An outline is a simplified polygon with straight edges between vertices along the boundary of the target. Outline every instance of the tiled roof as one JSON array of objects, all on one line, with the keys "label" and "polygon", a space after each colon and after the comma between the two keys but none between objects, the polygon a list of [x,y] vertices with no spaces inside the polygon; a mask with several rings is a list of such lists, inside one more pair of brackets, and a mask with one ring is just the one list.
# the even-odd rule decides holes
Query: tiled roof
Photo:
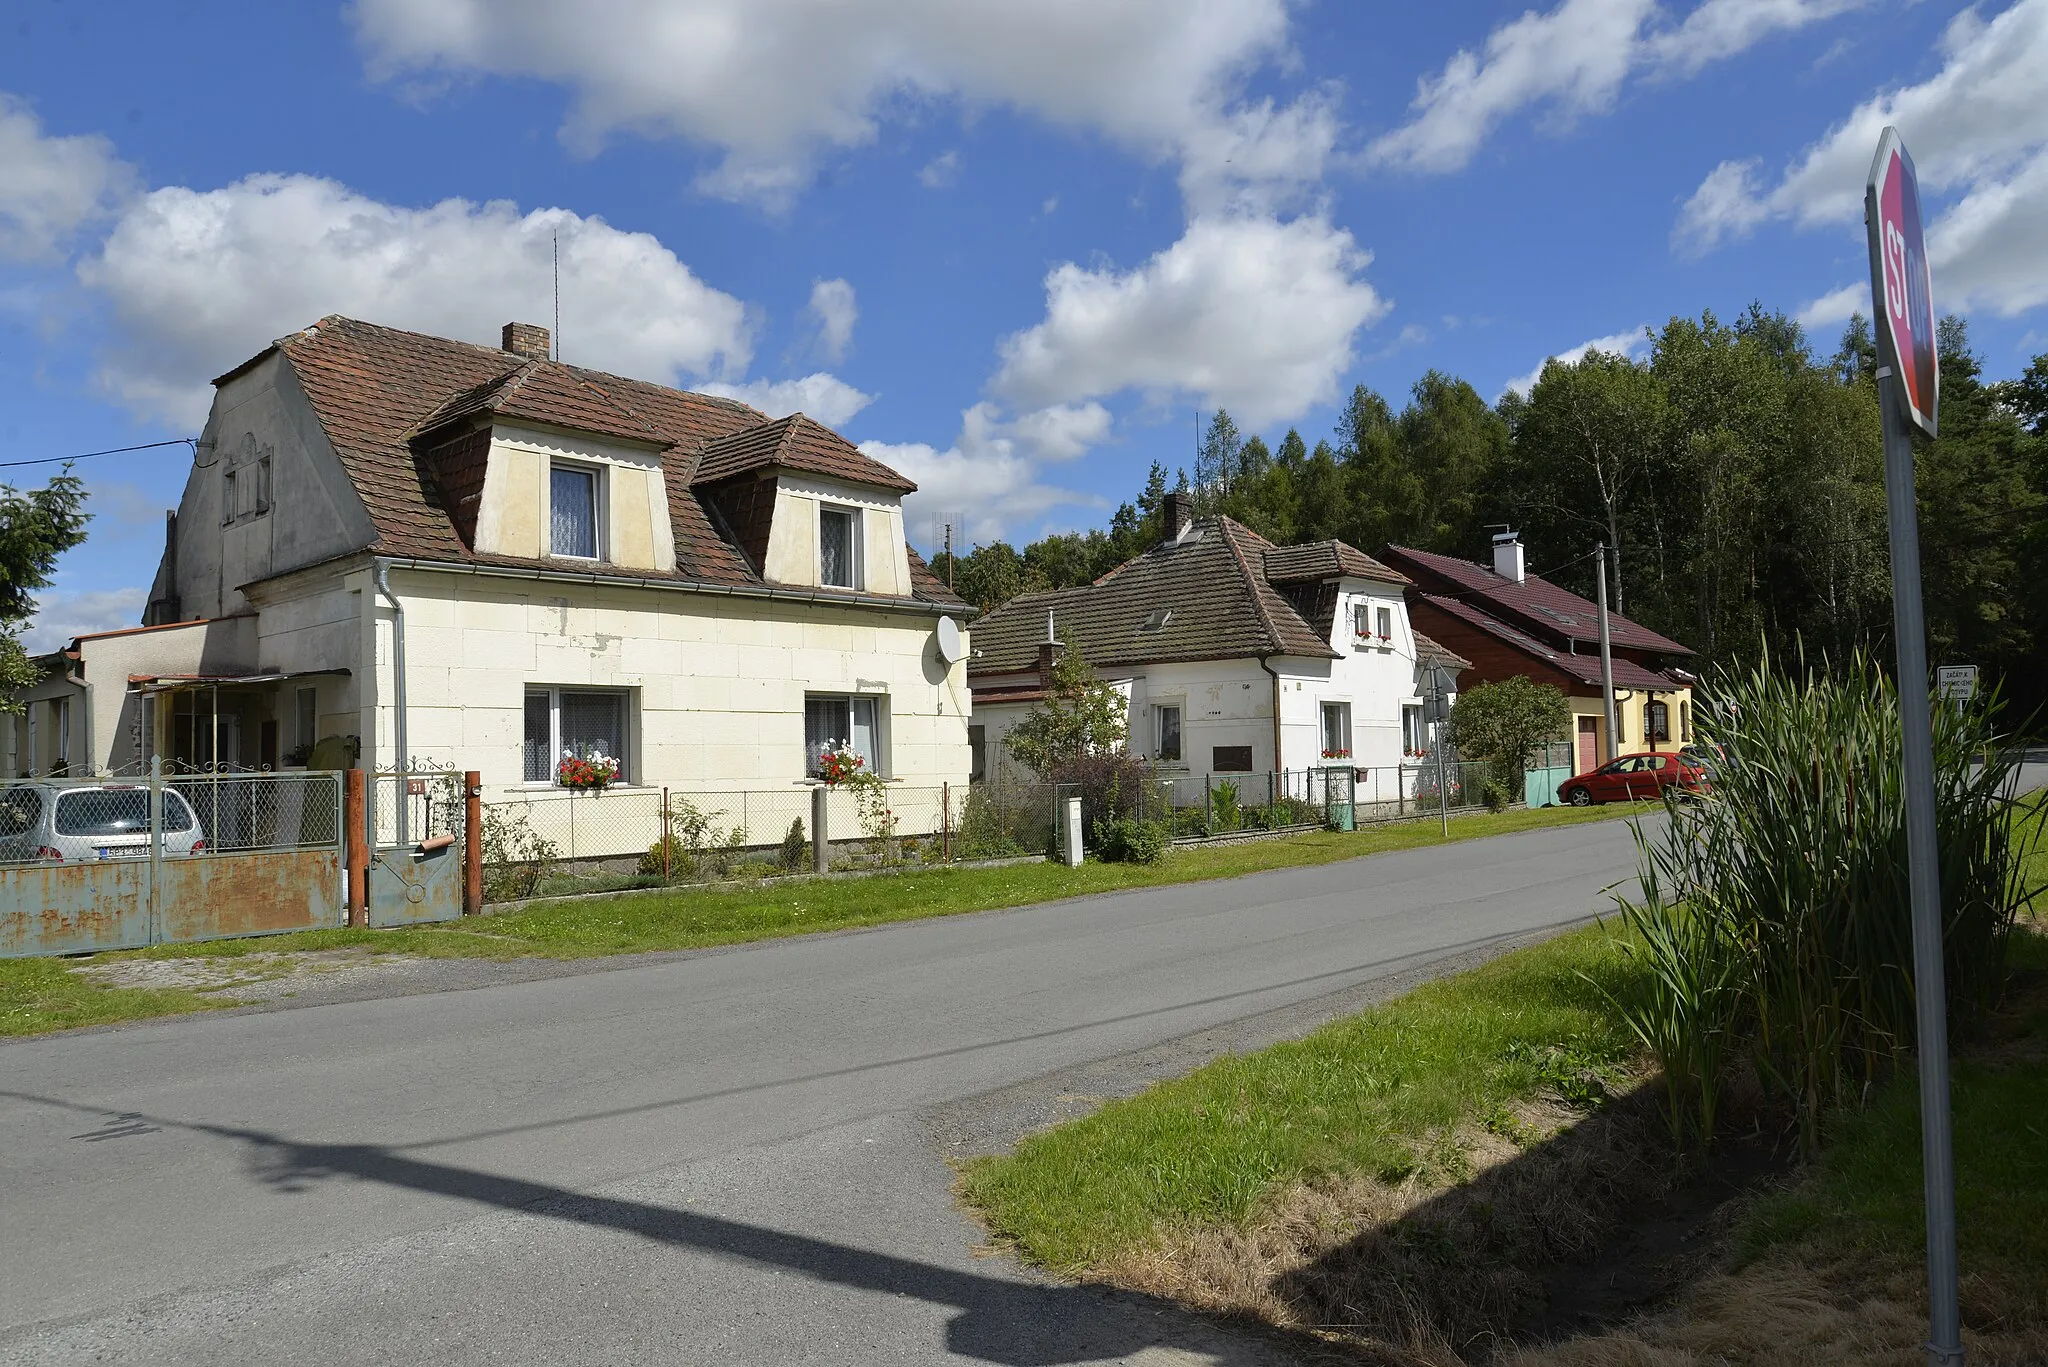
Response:
[{"label": "tiled roof", "polygon": [[[759,585],[762,581],[745,557],[719,532],[689,485],[699,448],[719,438],[769,424],[762,413],[743,403],[472,344],[331,316],[274,344],[291,367],[371,518],[378,536],[372,548],[382,554],[446,561],[530,566],[532,562],[472,553],[444,508],[434,469],[411,439],[461,416],[486,412],[640,441],[660,448],[677,556],[674,580],[722,585]],[[963,607],[913,555],[912,584],[919,599]],[[239,374],[268,351],[223,377]],[[891,487],[910,487],[897,475]]]},{"label": "tiled roof", "polygon": [[1413,632],[1418,661],[1440,664],[1453,669],[1464,669],[1473,667],[1471,662],[1418,630]]},{"label": "tiled roof", "polygon": [[1265,578],[1263,567],[1272,543],[1229,518],[1204,519],[1178,541],[1163,542],[1087,586],[1019,596],[975,622],[973,632],[974,658],[969,675],[991,675],[1034,668],[1050,612],[1056,634],[1071,634],[1090,665],[1098,670],[1139,664],[1280,654],[1314,658],[1336,658],[1337,654]]},{"label": "tiled roof", "polygon": [[455,396],[418,426],[422,436],[472,417],[520,419],[661,447],[674,445],[647,421],[613,399],[600,385],[551,360],[530,359],[514,370]]},{"label": "tiled roof", "polygon": [[868,457],[838,434],[799,413],[715,438],[700,453],[692,483],[709,484],[751,471],[778,468],[817,474],[849,482],[909,493],[918,487],[896,471]]},{"label": "tiled roof", "polygon": [[1303,581],[1322,581],[1341,576],[1377,580],[1400,585],[1411,583],[1408,577],[1340,540],[1332,539],[1269,549],[1265,554],[1265,570],[1268,579],[1276,584]]},{"label": "tiled roof", "polygon": [[[1421,601],[1519,650],[1584,685],[1598,686],[1601,682],[1601,664],[1597,653],[1579,654],[1557,650],[1469,602],[1427,593],[1421,595]],[[1654,671],[1621,656],[1612,657],[1613,678],[1617,687],[1667,690],[1675,686],[1673,679],[1665,673]]]},{"label": "tiled roof", "polygon": [[[1482,604],[1489,613],[1506,618],[1530,632],[1567,641],[1598,642],[1597,604],[1532,574],[1517,583],[1482,565],[1463,559],[1391,545],[1381,552],[1385,559],[1414,578],[1428,591]],[[1681,655],[1694,653],[1687,647],[1615,613],[1609,613],[1610,638],[1614,646]]]}]

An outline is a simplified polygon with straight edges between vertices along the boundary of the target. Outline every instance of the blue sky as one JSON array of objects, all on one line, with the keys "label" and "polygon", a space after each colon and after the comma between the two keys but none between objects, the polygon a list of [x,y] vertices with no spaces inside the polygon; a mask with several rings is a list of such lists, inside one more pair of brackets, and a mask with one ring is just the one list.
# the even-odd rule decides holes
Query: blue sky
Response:
[{"label": "blue sky", "polygon": [[[2048,344],[2048,0],[1960,8],[1927,0],[1565,0],[1540,8],[1239,0],[495,0],[363,0],[343,5],[14,2],[0,22],[0,460],[27,460],[197,433],[213,375],[330,311],[490,343],[502,321],[550,321],[550,251],[561,240],[564,359],[812,412],[915,477],[913,540],[943,518],[976,540],[1100,524],[1155,460],[1187,463],[1197,415],[1224,403],[1253,431],[1327,436],[1337,398],[1362,381],[1396,400],[1431,366],[1468,378],[1488,396],[1588,342],[1621,349],[1674,313],[1735,313],[1754,299],[1804,315],[1824,350],[1866,291],[1860,188],[1881,125],[1899,123],[1929,192],[1937,304],[1967,314],[1991,376],[2014,374]],[[30,645],[135,621],[188,460],[177,448],[83,461],[97,520],[48,593]]]}]

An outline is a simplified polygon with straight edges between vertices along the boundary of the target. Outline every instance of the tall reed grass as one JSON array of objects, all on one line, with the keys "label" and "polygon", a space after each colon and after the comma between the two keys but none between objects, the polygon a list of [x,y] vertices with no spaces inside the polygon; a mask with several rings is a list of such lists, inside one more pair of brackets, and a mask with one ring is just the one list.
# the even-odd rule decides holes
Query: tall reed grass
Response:
[{"label": "tall reed grass", "polygon": [[[1711,1142],[1723,1082],[1732,1063],[1747,1057],[1764,1083],[1796,1112],[1802,1150],[1815,1151],[1822,1114],[1853,1101],[1913,1047],[1915,1001],[1898,701],[1892,682],[1861,653],[1841,665],[1778,667],[1768,657],[1752,671],[1723,673],[1700,727],[1726,754],[1704,799],[1672,805],[1672,819],[1658,835],[1638,831],[1643,895],[1621,906],[1647,970],[1621,1006],[1633,1031],[1664,1069],[1674,1135],[1681,1147]],[[1995,1002],[2004,982],[2006,946],[2017,914],[2041,889],[2027,883],[2028,854],[2042,832],[2039,821],[2016,821],[2010,782],[2020,754],[1998,728],[2000,701],[1992,695],[1965,706],[1937,702],[1934,720],[1935,784],[1948,999],[1954,1025],[1965,1028]]]}]

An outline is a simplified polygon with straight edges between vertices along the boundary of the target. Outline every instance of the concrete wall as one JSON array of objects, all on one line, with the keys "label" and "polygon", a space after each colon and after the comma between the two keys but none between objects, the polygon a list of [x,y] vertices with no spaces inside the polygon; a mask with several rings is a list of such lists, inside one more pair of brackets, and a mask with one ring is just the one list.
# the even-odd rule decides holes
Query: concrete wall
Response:
[{"label": "concrete wall", "polygon": [[[215,618],[249,610],[238,586],[367,547],[375,537],[366,511],[319,425],[294,373],[280,355],[274,354],[218,389],[199,452],[188,475],[178,511],[175,585],[181,618]],[[262,513],[249,511],[228,522],[224,496],[229,471],[246,481],[266,454],[270,461],[270,507]]]},{"label": "concrete wall", "polygon": [[[631,587],[548,585],[476,575],[394,570],[390,580],[405,606],[410,750],[415,758],[481,771],[494,799],[522,790],[523,706],[528,685],[617,689],[629,693],[630,777],[634,784],[693,792],[801,786],[805,783],[803,713],[806,692],[859,694],[883,698],[886,774],[912,785],[966,782],[969,767],[964,664],[945,668],[933,650],[934,615],[832,607]],[[366,595],[369,617],[361,626],[376,666],[355,681],[363,736],[374,736],[377,764],[394,760],[391,614],[385,603]],[[304,610],[346,631],[346,613],[337,598]]]}]

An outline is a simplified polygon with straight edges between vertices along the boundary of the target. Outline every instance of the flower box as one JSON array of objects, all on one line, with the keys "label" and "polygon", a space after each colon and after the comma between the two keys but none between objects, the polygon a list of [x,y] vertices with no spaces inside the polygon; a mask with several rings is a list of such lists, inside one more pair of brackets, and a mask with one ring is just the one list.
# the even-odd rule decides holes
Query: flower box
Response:
[{"label": "flower box", "polygon": [[573,790],[600,793],[617,779],[620,767],[617,761],[599,753],[584,758],[566,750],[556,769],[556,781],[559,786]]},{"label": "flower box", "polygon": [[859,755],[849,750],[828,750],[821,754],[818,764],[818,778],[828,786],[838,786],[857,776],[864,767],[864,759]]},{"label": "flower box", "polygon": [[1325,749],[1322,753],[1322,757],[1327,760],[1350,759],[1351,753],[1349,749],[1331,750]]}]

